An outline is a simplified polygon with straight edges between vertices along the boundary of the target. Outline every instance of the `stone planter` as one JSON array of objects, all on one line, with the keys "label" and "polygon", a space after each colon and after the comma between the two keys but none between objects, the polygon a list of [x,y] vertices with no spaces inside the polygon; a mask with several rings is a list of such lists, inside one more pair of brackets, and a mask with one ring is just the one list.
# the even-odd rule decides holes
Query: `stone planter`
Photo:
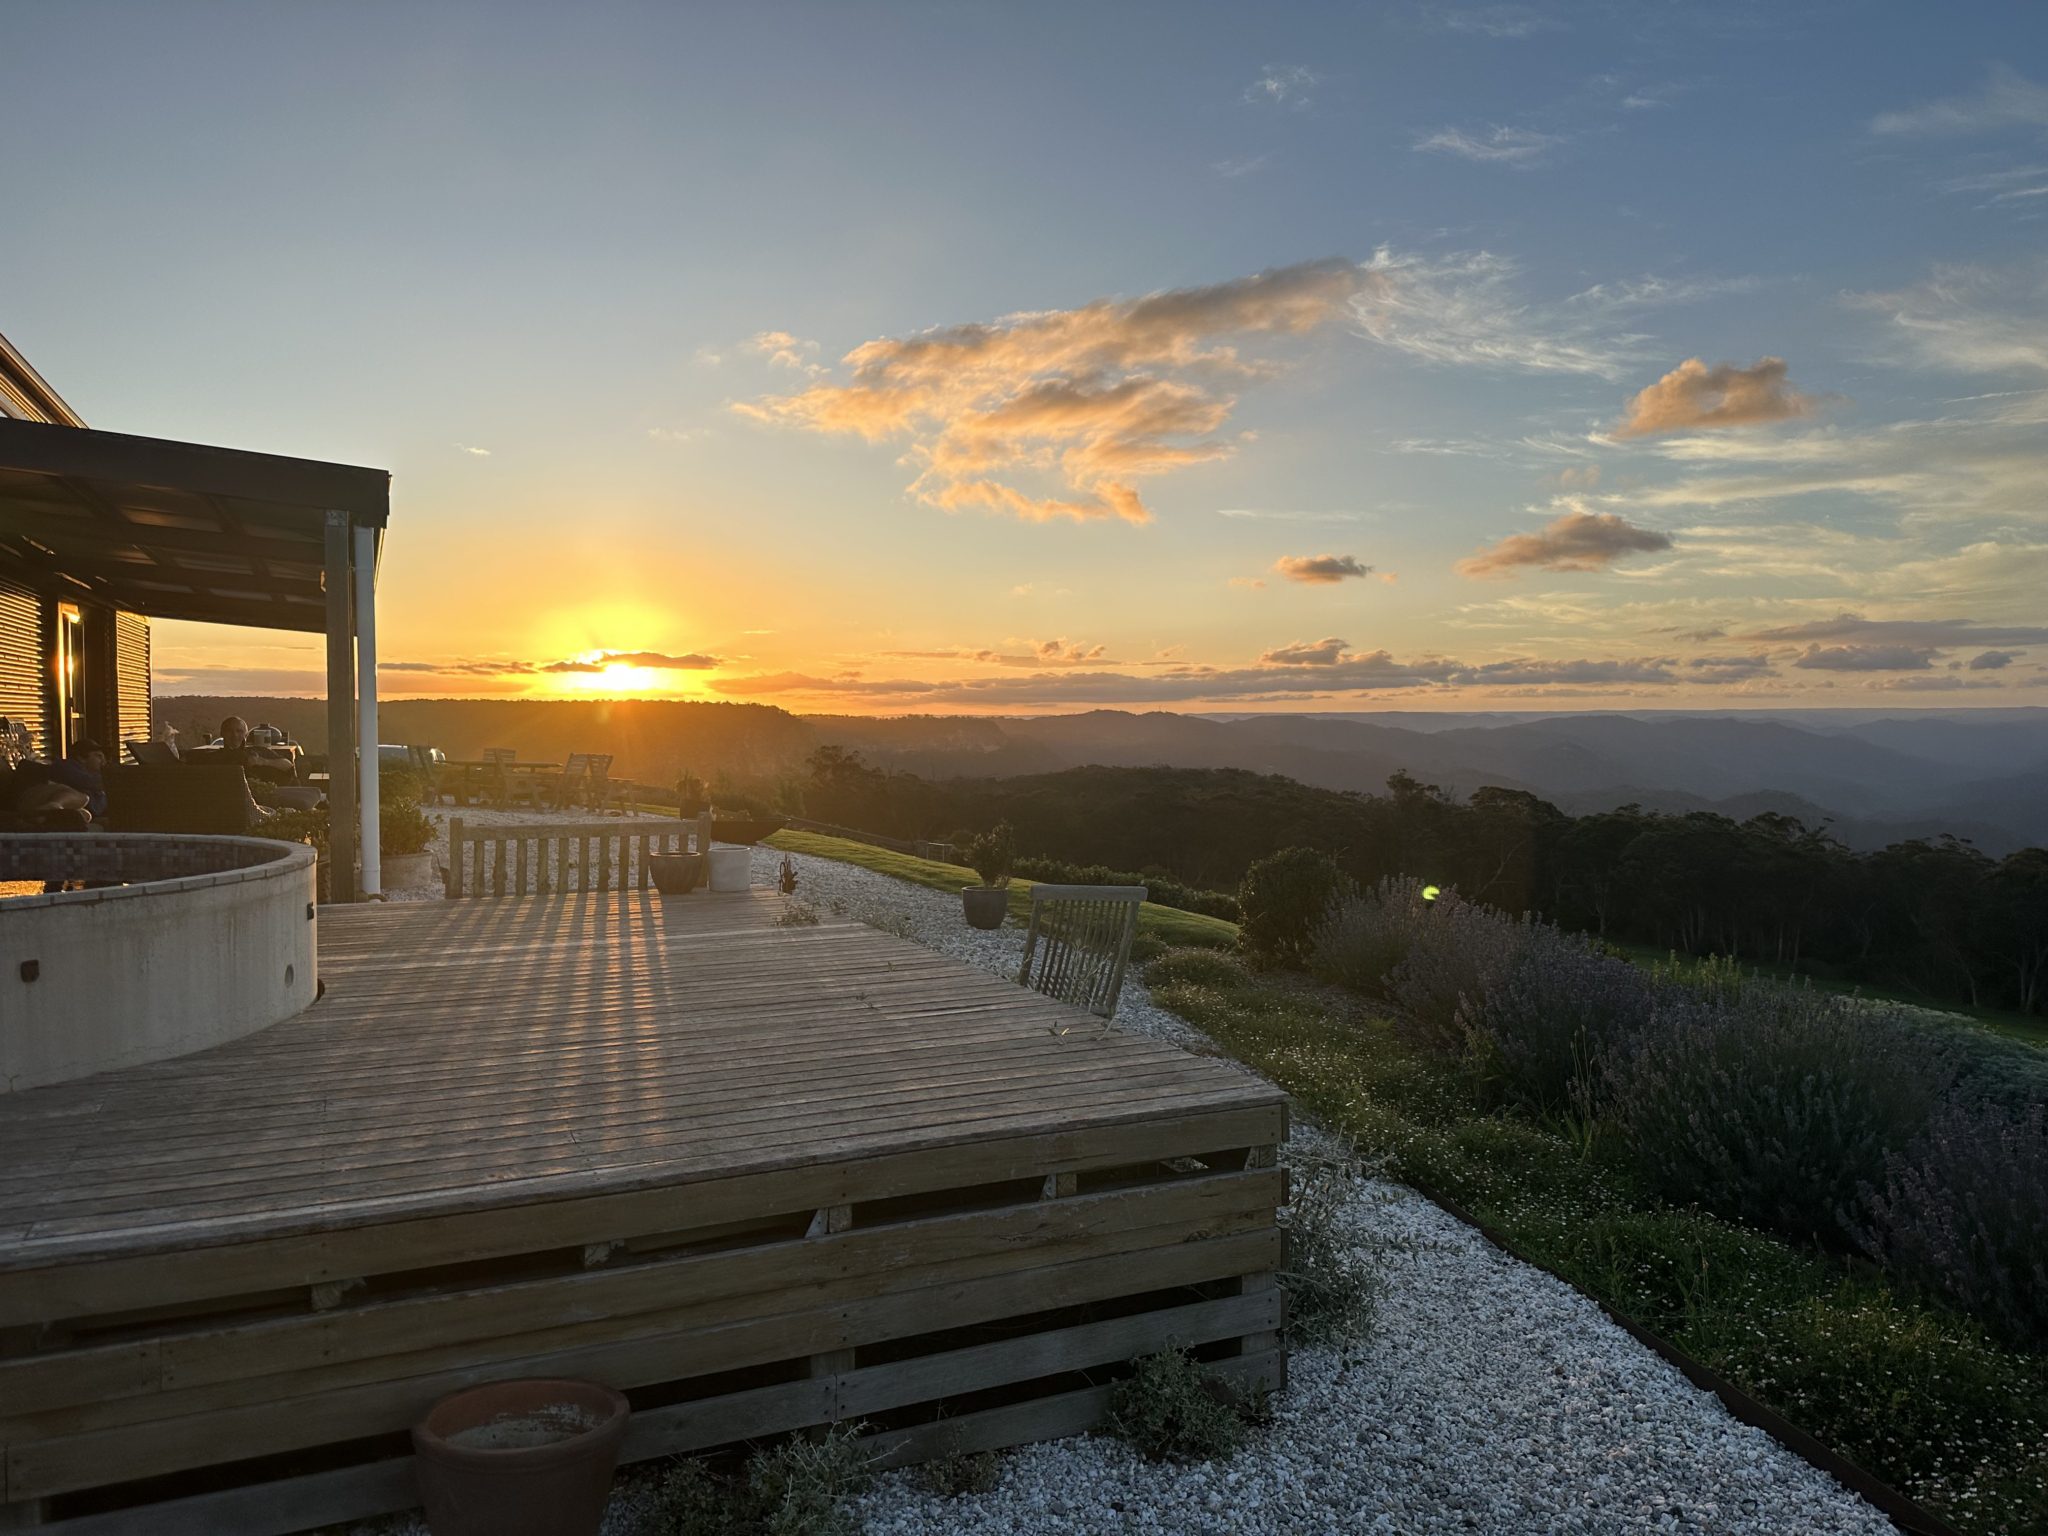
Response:
[{"label": "stone planter", "polygon": [[714,847],[709,854],[709,887],[711,891],[722,893],[744,892],[751,887],[751,850],[746,847]]},{"label": "stone planter", "polygon": [[434,884],[435,870],[434,855],[430,850],[416,853],[404,854],[385,853],[381,857],[381,882],[388,889],[410,889]]},{"label": "stone planter", "polygon": [[526,1379],[466,1388],[441,1399],[413,1430],[418,1484],[433,1536],[597,1536],[630,1411],[624,1396],[606,1386],[572,1380]]},{"label": "stone planter", "polygon": [[962,887],[961,894],[965,919],[971,927],[981,930],[995,930],[1001,927],[1008,913],[1008,896],[1007,887]]},{"label": "stone planter", "polygon": [[706,859],[701,853],[651,853],[647,855],[648,868],[655,888],[661,895],[681,895],[693,892],[704,879]]}]

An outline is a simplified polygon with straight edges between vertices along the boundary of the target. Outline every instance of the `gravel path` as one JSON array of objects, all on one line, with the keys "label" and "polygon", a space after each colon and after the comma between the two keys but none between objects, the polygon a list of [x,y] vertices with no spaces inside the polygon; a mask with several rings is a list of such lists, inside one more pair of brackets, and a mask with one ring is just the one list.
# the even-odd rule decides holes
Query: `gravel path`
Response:
[{"label": "gravel path", "polygon": [[[1720,1407],[1565,1284],[1498,1251],[1471,1229],[1401,1185],[1367,1180],[1343,1215],[1357,1244],[1382,1268],[1387,1285],[1375,1334],[1347,1358],[1332,1348],[1298,1348],[1273,1426],[1231,1459],[1188,1467],[1150,1465],[1115,1442],[1090,1436],[1005,1454],[997,1487],[985,1494],[942,1499],[923,1491],[914,1472],[886,1476],[856,1507],[866,1536],[994,1536],[1147,1532],[1305,1536],[1341,1533],[1752,1533],[1756,1536],[1879,1536],[1894,1529],[1876,1510]],[[987,970],[1015,974],[1022,934],[966,929],[957,899],[832,861],[796,855],[799,902],[894,932]],[[1154,1003],[1134,977],[1119,1008],[1118,1026],[1187,1045],[1203,1037]],[[626,1478],[612,1504],[605,1536],[642,1536],[653,1529],[640,1479]],[[756,849],[755,883],[772,884],[783,855]]]}]

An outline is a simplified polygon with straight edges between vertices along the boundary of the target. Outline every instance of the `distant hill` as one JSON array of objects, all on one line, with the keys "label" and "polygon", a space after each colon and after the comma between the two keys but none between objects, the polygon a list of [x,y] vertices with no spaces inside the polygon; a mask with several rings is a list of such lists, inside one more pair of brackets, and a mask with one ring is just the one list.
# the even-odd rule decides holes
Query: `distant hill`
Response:
[{"label": "distant hill", "polygon": [[[663,701],[399,700],[382,708],[385,740],[430,743],[459,758],[506,746],[531,759],[560,759],[575,751],[611,751],[620,775],[666,785],[682,770],[759,781],[791,772],[820,744],[846,746],[880,767],[930,778],[1009,779],[1087,766],[1237,769],[1324,789],[1376,792],[1398,771],[1462,796],[1486,785],[1530,791],[1575,814],[1635,803],[1661,810],[1711,809],[1740,819],[1767,809],[1833,825],[1837,836],[1857,849],[1952,831],[1996,855],[2048,841],[2048,709],[1932,711],[1903,715],[1872,711],[1420,715],[1415,712],[1212,715],[1107,710],[1027,718],[794,716],[774,706]],[[313,750],[325,749],[325,708],[317,699],[171,698],[157,700],[158,714],[185,730],[233,712],[286,727]]]}]

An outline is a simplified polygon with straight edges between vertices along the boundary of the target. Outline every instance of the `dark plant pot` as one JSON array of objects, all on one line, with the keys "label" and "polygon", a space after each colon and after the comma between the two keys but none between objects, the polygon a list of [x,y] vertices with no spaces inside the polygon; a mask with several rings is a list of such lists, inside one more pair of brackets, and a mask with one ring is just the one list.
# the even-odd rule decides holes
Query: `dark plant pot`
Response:
[{"label": "dark plant pot", "polygon": [[651,853],[647,856],[649,872],[656,890],[663,895],[687,894],[697,888],[704,878],[706,859],[701,853]]},{"label": "dark plant pot", "polygon": [[599,1384],[569,1380],[524,1379],[471,1387],[442,1398],[413,1430],[417,1477],[432,1536],[596,1536],[631,1411],[622,1394]]},{"label": "dark plant pot", "polygon": [[679,801],[678,814],[680,819],[693,820],[700,816],[708,807],[708,802],[701,799]]},{"label": "dark plant pot", "polygon": [[717,817],[712,824],[714,841],[741,846],[752,846],[786,826],[786,817],[735,818]]},{"label": "dark plant pot", "polygon": [[1008,893],[1005,887],[963,887],[961,893],[965,918],[971,927],[982,930],[994,930],[1001,927],[1008,913]]}]

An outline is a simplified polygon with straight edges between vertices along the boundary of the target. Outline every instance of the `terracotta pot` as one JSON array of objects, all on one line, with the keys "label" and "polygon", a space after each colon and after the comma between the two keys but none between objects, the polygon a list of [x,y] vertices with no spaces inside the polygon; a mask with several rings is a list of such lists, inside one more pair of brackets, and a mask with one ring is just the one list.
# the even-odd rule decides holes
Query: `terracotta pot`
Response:
[{"label": "terracotta pot", "polygon": [[694,890],[704,879],[706,858],[701,853],[651,853],[647,855],[649,872],[656,890],[663,895],[687,894]]},{"label": "terracotta pot", "polygon": [[599,1530],[617,1457],[626,1432],[630,1409],[623,1395],[600,1384],[560,1379],[523,1379],[469,1387],[441,1399],[412,1431],[418,1481],[432,1536],[594,1536]]},{"label": "terracotta pot", "polygon": [[961,893],[965,918],[969,925],[979,930],[994,930],[1000,928],[1008,913],[1008,893],[1005,887],[963,887]]}]

